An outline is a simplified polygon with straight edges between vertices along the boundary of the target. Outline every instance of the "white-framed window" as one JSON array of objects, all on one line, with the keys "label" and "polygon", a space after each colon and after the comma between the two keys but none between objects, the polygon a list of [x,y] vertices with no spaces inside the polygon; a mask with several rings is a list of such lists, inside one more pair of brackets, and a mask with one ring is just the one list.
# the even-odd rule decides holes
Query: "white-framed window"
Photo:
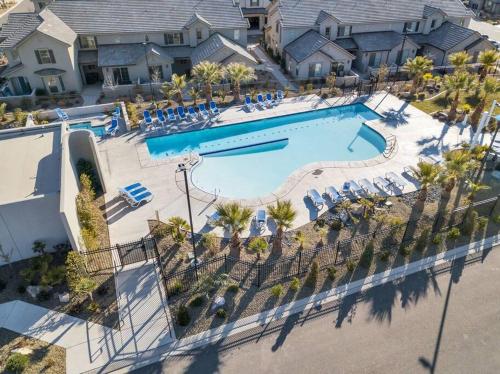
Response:
[{"label": "white-framed window", "polygon": [[179,45],[184,44],[183,34],[181,33],[165,33],[164,36],[164,41],[166,45]]},{"label": "white-framed window", "polygon": [[310,64],[309,65],[309,77],[321,77],[322,69],[322,64],[320,63],[312,63]]},{"label": "white-framed window", "polygon": [[196,29],[196,37],[197,41],[201,41],[202,39],[202,30],[200,29]]},{"label": "white-framed window", "polygon": [[331,27],[326,27],[325,30],[325,37],[329,39],[330,39],[331,33]]},{"label": "white-framed window", "polygon": [[259,0],[250,0],[250,6],[255,7],[259,7]]},{"label": "white-framed window", "polygon": [[38,64],[52,64],[56,63],[56,61],[52,50],[50,49],[36,49],[35,52],[36,57]]},{"label": "white-framed window", "polygon": [[430,25],[431,30],[435,28],[436,24],[437,21],[434,19],[431,21],[431,27]]},{"label": "white-framed window", "polygon": [[80,47],[83,49],[96,49],[97,47],[97,41],[95,36],[80,36]]},{"label": "white-framed window", "polygon": [[339,26],[338,29],[338,37],[346,37],[351,35],[352,30],[352,26],[348,25],[349,26]]},{"label": "white-framed window", "polygon": [[372,52],[374,53],[370,53],[368,62],[368,66],[371,67],[379,67],[381,62],[381,54],[376,52]]},{"label": "white-framed window", "polygon": [[405,22],[403,32],[406,33],[417,33],[420,27],[420,22],[418,21],[414,21],[416,22]]},{"label": "white-framed window", "polygon": [[234,40],[240,40],[240,31],[239,29],[235,29],[234,32]]},{"label": "white-framed window", "polygon": [[119,67],[117,68],[113,68],[112,70],[114,82],[120,85],[121,84],[129,84],[131,83],[129,75],[128,68],[126,67]]}]

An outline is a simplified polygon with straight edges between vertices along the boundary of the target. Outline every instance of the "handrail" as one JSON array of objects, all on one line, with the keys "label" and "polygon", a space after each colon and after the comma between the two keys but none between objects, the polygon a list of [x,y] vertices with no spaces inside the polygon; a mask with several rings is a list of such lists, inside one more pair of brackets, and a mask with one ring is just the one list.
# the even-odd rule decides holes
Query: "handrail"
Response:
[{"label": "handrail", "polygon": [[396,148],[397,144],[397,139],[395,135],[391,135],[386,138],[387,145],[386,148],[383,153],[383,156],[386,158],[390,158]]}]

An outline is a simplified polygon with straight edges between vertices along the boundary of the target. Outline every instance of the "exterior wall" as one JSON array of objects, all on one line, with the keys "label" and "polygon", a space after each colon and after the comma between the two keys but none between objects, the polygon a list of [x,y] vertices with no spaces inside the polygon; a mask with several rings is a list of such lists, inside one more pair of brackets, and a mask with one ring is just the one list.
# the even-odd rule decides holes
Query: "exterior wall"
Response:
[{"label": "exterior wall", "polygon": [[269,0],[259,0],[259,4],[255,6],[252,6],[250,0],[240,0],[239,3],[241,8],[266,8],[270,5],[271,1]]},{"label": "exterior wall", "polygon": [[[40,240],[47,244],[47,250],[51,250],[53,246],[67,241],[68,237],[59,214],[59,193],[52,193],[2,205],[0,207],[0,242],[3,248],[7,253],[11,253],[11,261],[17,261],[35,256],[36,255],[32,250],[33,241]],[[0,265],[5,264],[0,258]]]},{"label": "exterior wall", "polygon": [[[310,64],[315,64],[320,63],[322,66],[321,73],[321,77],[326,77],[329,73],[330,75],[332,59],[320,52],[316,52],[305,60],[299,63],[296,62],[286,54],[285,59],[287,69],[291,75],[295,78],[300,79],[309,79],[309,68]],[[351,69],[351,60],[347,59],[343,56],[341,56],[337,51],[336,56],[332,54],[336,61],[344,64],[346,75]],[[332,46],[328,52],[329,56],[334,48]]]},{"label": "exterior wall", "polygon": [[[30,104],[34,106],[36,101],[35,90],[33,89],[30,95],[12,96],[1,96],[0,99],[0,103],[1,103],[5,102],[9,108],[15,108],[22,107],[26,101],[27,99]],[[8,84],[11,90],[12,93],[13,91],[13,86],[12,88],[10,81]]]},{"label": "exterior wall", "polygon": [[467,51],[473,58],[472,62],[474,63],[478,62],[478,59],[479,53],[485,50],[492,49],[493,47],[489,41],[485,40],[482,41],[482,42],[469,49],[467,49]]},{"label": "exterior wall", "polygon": [[422,54],[428,57],[433,60],[433,62],[434,66],[438,66],[442,65],[446,63],[445,58],[444,60],[445,55],[444,51],[441,50],[431,46],[430,46],[425,45],[422,49]]},{"label": "exterior wall", "polygon": [[[443,16],[440,12],[436,12],[436,13],[429,17],[424,23],[422,33],[425,34],[429,34],[429,32],[441,26],[444,21],[444,17]],[[435,21],[435,25],[433,29],[431,29],[431,26],[433,21]]]}]

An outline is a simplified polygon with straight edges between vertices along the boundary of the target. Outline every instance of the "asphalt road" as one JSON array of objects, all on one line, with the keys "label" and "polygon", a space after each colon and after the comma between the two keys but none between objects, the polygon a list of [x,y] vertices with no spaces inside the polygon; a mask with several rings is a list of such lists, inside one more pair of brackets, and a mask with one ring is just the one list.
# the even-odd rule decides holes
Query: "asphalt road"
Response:
[{"label": "asphalt road", "polygon": [[186,356],[170,358],[166,361],[140,369],[135,373],[288,373],[454,373],[500,373],[500,247],[472,258],[459,260],[455,264],[415,274],[397,282],[379,286],[363,294],[353,295],[334,305],[327,305],[306,315],[296,315],[221,343],[197,350]]}]

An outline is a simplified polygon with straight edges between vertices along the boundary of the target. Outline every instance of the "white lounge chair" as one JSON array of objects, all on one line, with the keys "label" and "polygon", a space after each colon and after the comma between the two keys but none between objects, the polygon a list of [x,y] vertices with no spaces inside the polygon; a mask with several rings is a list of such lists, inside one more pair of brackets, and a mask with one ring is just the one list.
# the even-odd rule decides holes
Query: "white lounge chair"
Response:
[{"label": "white lounge chair", "polygon": [[220,114],[220,112],[215,102],[214,101],[210,101],[209,105],[210,109],[210,113],[211,112],[213,116],[218,117]]},{"label": "white lounge chair", "polygon": [[358,185],[354,180],[350,180],[349,182],[350,186],[349,188],[352,194],[355,195],[361,195],[363,192],[364,191],[363,188]]},{"label": "white lounge chair", "polygon": [[105,135],[113,136],[116,135],[117,132],[119,128],[119,124],[118,119],[119,118],[113,117],[110,125],[109,126],[105,128]]},{"label": "white lounge chair", "polygon": [[325,189],[325,194],[332,202],[336,204],[341,202],[343,199],[342,195],[337,191],[335,187],[331,186],[330,186]]},{"label": "white lounge chair", "polygon": [[379,191],[372,182],[365,178],[364,178],[360,180],[359,179],[359,184],[368,195],[375,195],[379,193]]},{"label": "white lounge chair", "polygon": [[135,183],[128,186],[121,188],[119,188],[119,192],[120,196],[126,196],[130,192],[141,187],[142,186],[141,183]]},{"label": "white lounge chair", "polygon": [[414,179],[416,179],[416,177],[417,177],[415,172],[414,171],[410,166],[407,166],[403,168],[403,172],[407,174],[409,176]]},{"label": "white lounge chair", "polygon": [[255,104],[252,102],[250,97],[248,96],[246,96],[245,99],[245,106],[250,112],[255,110]]},{"label": "white lounge chair", "polygon": [[345,196],[346,195],[350,193],[350,182],[344,182],[343,186],[342,187],[342,192]]},{"label": "white lounge chair", "polygon": [[284,99],[284,95],[283,91],[279,90],[278,89],[276,96],[278,103],[282,101]]},{"label": "white lounge chair", "polygon": [[408,183],[404,180],[397,174],[393,172],[387,172],[386,175],[386,179],[388,180],[394,185],[402,190],[404,189],[404,188]]},{"label": "white lounge chair", "polygon": [[153,199],[154,195],[149,191],[146,191],[140,194],[131,196],[129,199],[127,199],[131,207],[136,208],[145,203],[149,202]]},{"label": "white lounge chair", "polygon": [[266,104],[269,108],[273,107],[277,105],[275,101],[270,93],[266,93],[266,98],[265,100]]},{"label": "white lounge chair", "polygon": [[266,104],[263,98],[263,95],[262,94],[258,94],[257,97],[257,104],[258,104],[260,108],[264,109],[266,108]]},{"label": "white lounge chair", "polygon": [[311,189],[307,191],[307,197],[311,200],[315,207],[319,210],[321,210],[326,203],[326,201],[324,200],[316,189]]},{"label": "white lounge chair", "polygon": [[379,187],[381,190],[389,192],[391,183],[386,179],[381,177],[375,177],[373,181],[375,185]]}]

